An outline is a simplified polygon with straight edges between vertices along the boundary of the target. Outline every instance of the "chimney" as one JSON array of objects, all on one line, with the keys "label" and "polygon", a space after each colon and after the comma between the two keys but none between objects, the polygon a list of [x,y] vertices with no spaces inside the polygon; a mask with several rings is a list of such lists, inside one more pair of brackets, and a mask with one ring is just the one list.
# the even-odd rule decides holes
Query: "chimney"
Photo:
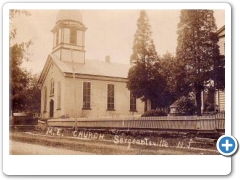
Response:
[{"label": "chimney", "polygon": [[105,62],[110,63],[110,56],[105,56]]}]

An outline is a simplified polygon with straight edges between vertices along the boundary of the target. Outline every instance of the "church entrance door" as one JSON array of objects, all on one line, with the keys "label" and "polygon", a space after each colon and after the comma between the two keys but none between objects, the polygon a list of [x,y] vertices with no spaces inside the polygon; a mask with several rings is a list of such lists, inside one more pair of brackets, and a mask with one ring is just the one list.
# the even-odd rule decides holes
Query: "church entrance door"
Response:
[{"label": "church entrance door", "polygon": [[54,115],[54,101],[52,100],[50,100],[50,117],[51,119]]}]

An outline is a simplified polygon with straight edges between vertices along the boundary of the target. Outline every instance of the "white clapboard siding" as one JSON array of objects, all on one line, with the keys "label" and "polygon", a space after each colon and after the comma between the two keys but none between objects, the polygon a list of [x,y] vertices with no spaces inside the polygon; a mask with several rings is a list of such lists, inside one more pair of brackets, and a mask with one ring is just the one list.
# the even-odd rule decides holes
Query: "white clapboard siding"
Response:
[{"label": "white clapboard siding", "polygon": [[220,111],[224,111],[225,109],[225,91],[219,91],[219,109]]},{"label": "white clapboard siding", "polygon": [[223,90],[224,91],[219,90],[217,92],[216,90],[215,97],[215,102],[217,106],[218,104],[219,110],[220,112],[225,111],[225,91]]},{"label": "white clapboard siding", "polygon": [[219,39],[219,44],[218,42],[220,53],[221,55],[225,55],[225,37],[223,37]]},{"label": "white clapboard siding", "polygon": [[[225,111],[225,91],[223,91],[217,90],[215,94],[215,104],[218,105],[220,113],[221,112]],[[225,26],[224,26],[220,28],[217,33],[218,33],[219,38],[219,42],[218,42],[220,53],[221,55],[225,55]]]}]

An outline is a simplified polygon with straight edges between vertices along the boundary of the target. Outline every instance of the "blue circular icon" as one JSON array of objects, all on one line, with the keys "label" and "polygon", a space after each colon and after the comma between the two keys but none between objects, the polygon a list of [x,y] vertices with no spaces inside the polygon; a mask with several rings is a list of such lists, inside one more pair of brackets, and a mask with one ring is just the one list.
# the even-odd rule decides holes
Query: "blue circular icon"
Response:
[{"label": "blue circular icon", "polygon": [[218,140],[216,145],[218,150],[222,155],[229,156],[235,153],[238,147],[238,143],[236,139],[232,136],[222,135],[224,136],[221,136]]}]

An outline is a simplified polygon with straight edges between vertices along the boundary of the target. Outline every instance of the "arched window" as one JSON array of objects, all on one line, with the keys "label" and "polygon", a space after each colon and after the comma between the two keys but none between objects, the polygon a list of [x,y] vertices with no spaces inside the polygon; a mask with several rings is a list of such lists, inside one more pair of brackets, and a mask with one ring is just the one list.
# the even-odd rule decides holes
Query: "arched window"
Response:
[{"label": "arched window", "polygon": [[57,30],[56,35],[56,45],[60,44],[59,43],[59,30]]},{"label": "arched window", "polygon": [[54,94],[54,80],[52,78],[51,81],[50,92],[50,96],[53,96]]},{"label": "arched window", "polygon": [[70,44],[76,45],[77,43],[77,30],[75,29],[70,29]]},{"label": "arched window", "polygon": [[58,90],[57,95],[57,109],[61,109],[61,83],[59,80],[57,87],[58,85],[57,90],[58,88],[57,92]]},{"label": "arched window", "polygon": [[44,87],[44,93],[43,91],[44,95],[43,93],[44,101],[43,99],[44,103],[44,106],[43,111],[46,112],[47,104],[47,87]]}]

